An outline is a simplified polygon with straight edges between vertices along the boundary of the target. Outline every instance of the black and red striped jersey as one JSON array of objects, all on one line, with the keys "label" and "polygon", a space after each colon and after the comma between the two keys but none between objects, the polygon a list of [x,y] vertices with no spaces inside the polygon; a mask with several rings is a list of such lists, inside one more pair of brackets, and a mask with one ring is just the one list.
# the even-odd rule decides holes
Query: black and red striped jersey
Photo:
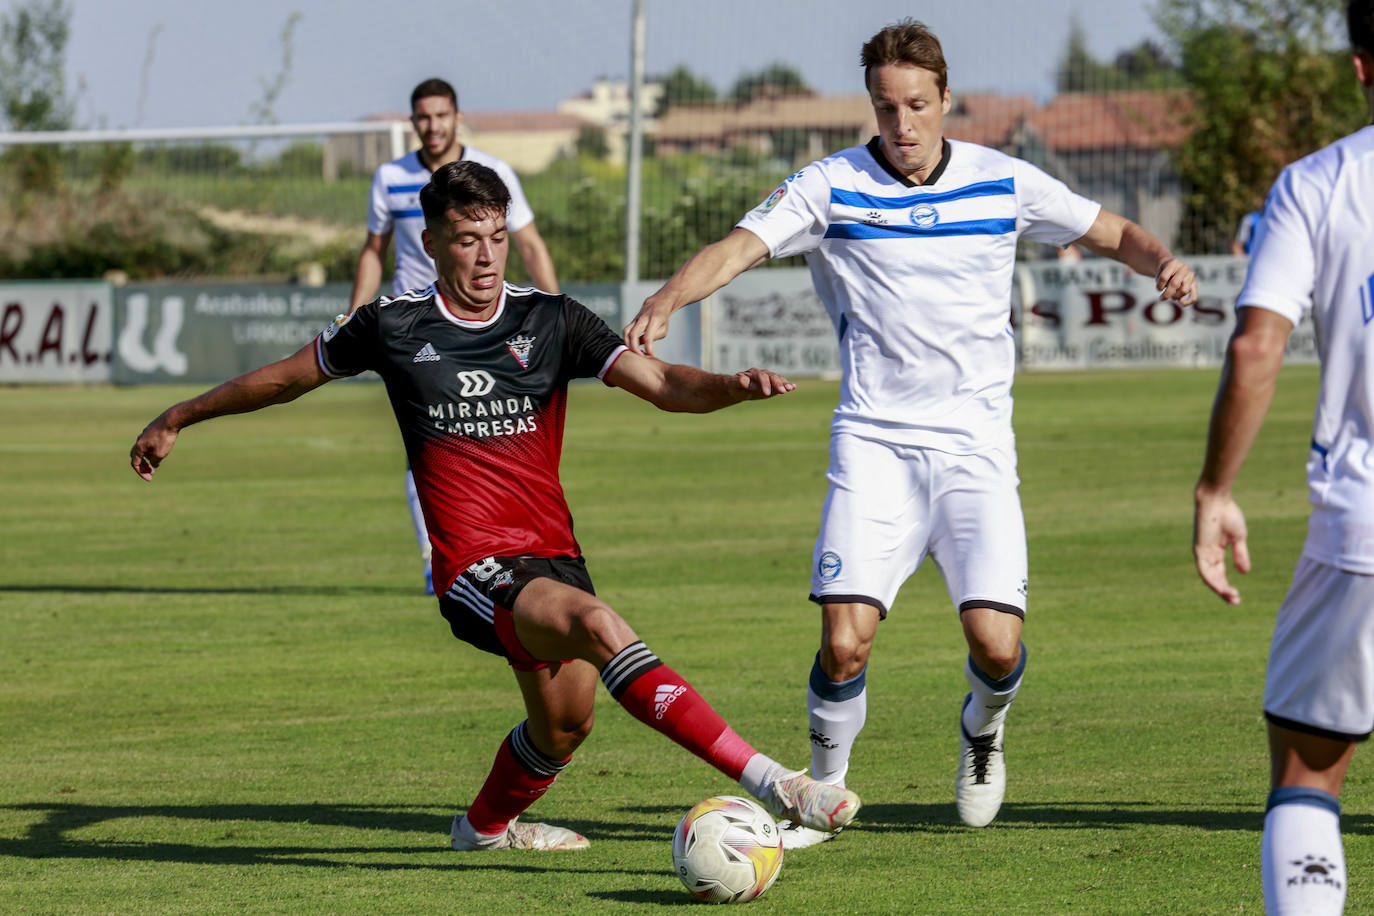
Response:
[{"label": "black and red striped jersey", "polygon": [[483,321],[460,320],[444,306],[435,287],[378,300],[340,318],[316,339],[316,356],[323,372],[337,378],[372,369],[382,377],[406,447],[432,543],[435,586],[444,589],[471,563],[489,556],[571,557],[580,554],[559,475],[568,381],[577,378],[603,377],[625,348],[602,319],[569,297],[506,284],[493,316]]}]

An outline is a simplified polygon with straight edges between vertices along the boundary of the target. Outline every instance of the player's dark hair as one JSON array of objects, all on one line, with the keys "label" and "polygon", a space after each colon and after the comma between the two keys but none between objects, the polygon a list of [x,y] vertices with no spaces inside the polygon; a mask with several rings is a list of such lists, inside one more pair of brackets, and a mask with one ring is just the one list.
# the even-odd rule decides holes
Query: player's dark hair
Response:
[{"label": "player's dark hair", "polygon": [[429,78],[418,84],[412,92],[410,99],[411,108],[413,112],[417,102],[422,98],[437,97],[445,97],[451,100],[455,110],[458,110],[458,100],[455,88],[445,80],[438,78]]},{"label": "player's dark hair", "polygon": [[864,69],[865,86],[868,86],[869,76],[873,68],[891,64],[907,64],[932,71],[936,75],[938,91],[943,95],[947,82],[947,67],[940,42],[932,32],[921,22],[908,18],[883,29],[866,42],[861,49],[860,61]]},{"label": "player's dark hair", "polygon": [[1349,0],[1347,8],[1347,23],[1352,51],[1362,51],[1369,54],[1374,54],[1374,0]]},{"label": "player's dark hair", "polygon": [[420,191],[419,198],[426,226],[432,232],[437,232],[448,212],[453,211],[471,216],[494,212],[504,215],[510,202],[510,193],[503,181],[494,170],[473,161],[458,161],[443,165],[434,172],[429,182]]}]

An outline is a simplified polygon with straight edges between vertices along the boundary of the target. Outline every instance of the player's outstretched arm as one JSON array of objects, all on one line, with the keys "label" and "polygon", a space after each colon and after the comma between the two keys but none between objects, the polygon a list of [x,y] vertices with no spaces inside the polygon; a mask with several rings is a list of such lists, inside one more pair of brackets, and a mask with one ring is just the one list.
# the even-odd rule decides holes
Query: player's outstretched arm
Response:
[{"label": "player's outstretched arm", "polygon": [[707,246],[689,259],[658,292],[646,299],[637,315],[623,330],[623,341],[632,351],[653,356],[653,344],[666,336],[671,315],[677,310],[693,302],[697,302],[724,286],[741,273],[767,260],[769,253],[767,246],[758,236],[746,229],[736,228],[723,239]]},{"label": "player's outstretched arm", "polygon": [[230,380],[196,397],[170,407],[145,427],[130,451],[131,467],[141,478],[150,481],[156,469],[171,451],[181,429],[198,422],[229,414],[250,412],[273,404],[288,402],[330,380],[316,363],[313,341],[291,356]]},{"label": "player's outstretched arm", "polygon": [[1258,434],[1273,397],[1292,323],[1278,313],[1248,306],[1237,311],[1237,327],[1231,339],[1211,417],[1204,465],[1195,489],[1194,555],[1197,569],[1205,584],[1229,604],[1240,604],[1240,591],[1228,582],[1226,572],[1226,553],[1230,549],[1236,570],[1247,574],[1251,568],[1244,515],[1232,497],[1232,487]]},{"label": "player's outstretched arm", "polygon": [[1174,256],[1163,242],[1137,224],[1103,208],[1090,228],[1077,242],[1097,254],[1118,260],[1144,276],[1155,276],[1157,289],[1165,298],[1175,300],[1184,306],[1196,304],[1197,298],[1196,278],[1188,265]]},{"label": "player's outstretched arm", "polygon": [[356,269],[354,285],[350,295],[350,314],[363,305],[375,298],[383,275],[385,258],[392,238],[391,231],[381,234],[369,233],[360,253]]},{"label": "player's outstretched arm", "polygon": [[630,351],[622,353],[605,376],[606,381],[635,395],[666,411],[705,413],[745,401],[769,398],[795,390],[795,385],[779,375],[768,370],[753,368],[731,375],[718,375],[688,366],[668,363]]}]

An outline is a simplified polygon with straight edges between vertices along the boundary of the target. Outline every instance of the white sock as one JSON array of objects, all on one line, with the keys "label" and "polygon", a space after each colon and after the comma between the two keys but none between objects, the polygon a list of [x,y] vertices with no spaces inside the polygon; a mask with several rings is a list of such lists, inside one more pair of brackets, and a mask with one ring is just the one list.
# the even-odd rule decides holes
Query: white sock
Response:
[{"label": "white sock", "polygon": [[787,771],[778,763],[768,756],[757,752],[748,761],[739,780],[740,786],[756,799],[763,799],[770,790],[774,780]]},{"label": "white sock", "polygon": [[1344,906],[1347,880],[1339,822],[1339,802],[1327,792],[1304,787],[1290,786],[1276,789],[1269,796],[1262,843],[1262,877],[1266,912],[1272,916],[1341,914]]},{"label": "white sock", "polygon": [[853,746],[866,721],[866,668],[850,680],[838,683],[831,682],[820,666],[818,653],[810,675],[807,696],[811,746],[811,776],[819,781],[844,786]]},{"label": "white sock", "polygon": [[1005,677],[997,680],[992,679],[973,664],[971,657],[966,660],[965,677],[970,686],[971,699],[966,701],[962,715],[963,726],[967,734],[974,737],[995,732],[1005,720],[1008,708],[1019,689],[1026,663],[1026,648],[1022,643],[1019,661],[1014,671]]},{"label": "white sock", "polygon": [[405,491],[415,533],[425,567],[429,568],[431,561],[431,545],[425,521],[419,500],[413,474],[409,467],[405,474]]}]

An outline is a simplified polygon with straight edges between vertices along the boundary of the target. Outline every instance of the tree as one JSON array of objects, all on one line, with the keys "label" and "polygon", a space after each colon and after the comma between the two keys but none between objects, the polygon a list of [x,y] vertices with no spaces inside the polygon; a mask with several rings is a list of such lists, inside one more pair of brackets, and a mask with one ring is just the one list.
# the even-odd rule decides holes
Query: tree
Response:
[{"label": "tree", "polygon": [[685,65],[678,65],[663,81],[663,92],[658,103],[655,117],[659,117],[670,107],[686,104],[697,104],[713,102],[717,100],[717,91],[709,81],[696,75]]},{"label": "tree", "polygon": [[1192,132],[1175,152],[1175,165],[1185,185],[1185,208],[1181,246],[1196,252],[1224,251],[1242,215],[1259,207],[1282,166],[1364,125],[1368,113],[1354,80],[1344,33],[1342,0],[1161,0],[1156,19],[1175,45],[1193,102]]},{"label": "tree", "polygon": [[[74,107],[69,99],[66,88],[66,48],[69,35],[70,13],[63,0],[24,0],[0,18],[0,111],[9,130],[17,131],[53,131],[70,129]],[[62,175],[57,147],[26,146],[13,148],[5,157],[15,164],[21,188],[27,191],[52,191],[58,187]]]},{"label": "tree", "polygon": [[815,94],[796,69],[785,63],[776,62],[757,72],[744,74],[739,77],[728,94],[731,100],[740,105],[749,103],[759,96],[811,96]]},{"label": "tree", "polygon": [[1161,46],[1147,39],[1133,47],[1120,51],[1110,63],[1100,61],[1087,47],[1086,34],[1078,17],[1071,18],[1068,41],[1056,69],[1057,90],[1062,93],[1113,91],[1131,89],[1162,88],[1179,85],[1182,81],[1178,69]]},{"label": "tree", "polygon": [[610,152],[610,148],[604,128],[590,124],[583,124],[579,129],[575,143],[575,148],[578,155],[585,156],[598,160],[607,158]]}]

